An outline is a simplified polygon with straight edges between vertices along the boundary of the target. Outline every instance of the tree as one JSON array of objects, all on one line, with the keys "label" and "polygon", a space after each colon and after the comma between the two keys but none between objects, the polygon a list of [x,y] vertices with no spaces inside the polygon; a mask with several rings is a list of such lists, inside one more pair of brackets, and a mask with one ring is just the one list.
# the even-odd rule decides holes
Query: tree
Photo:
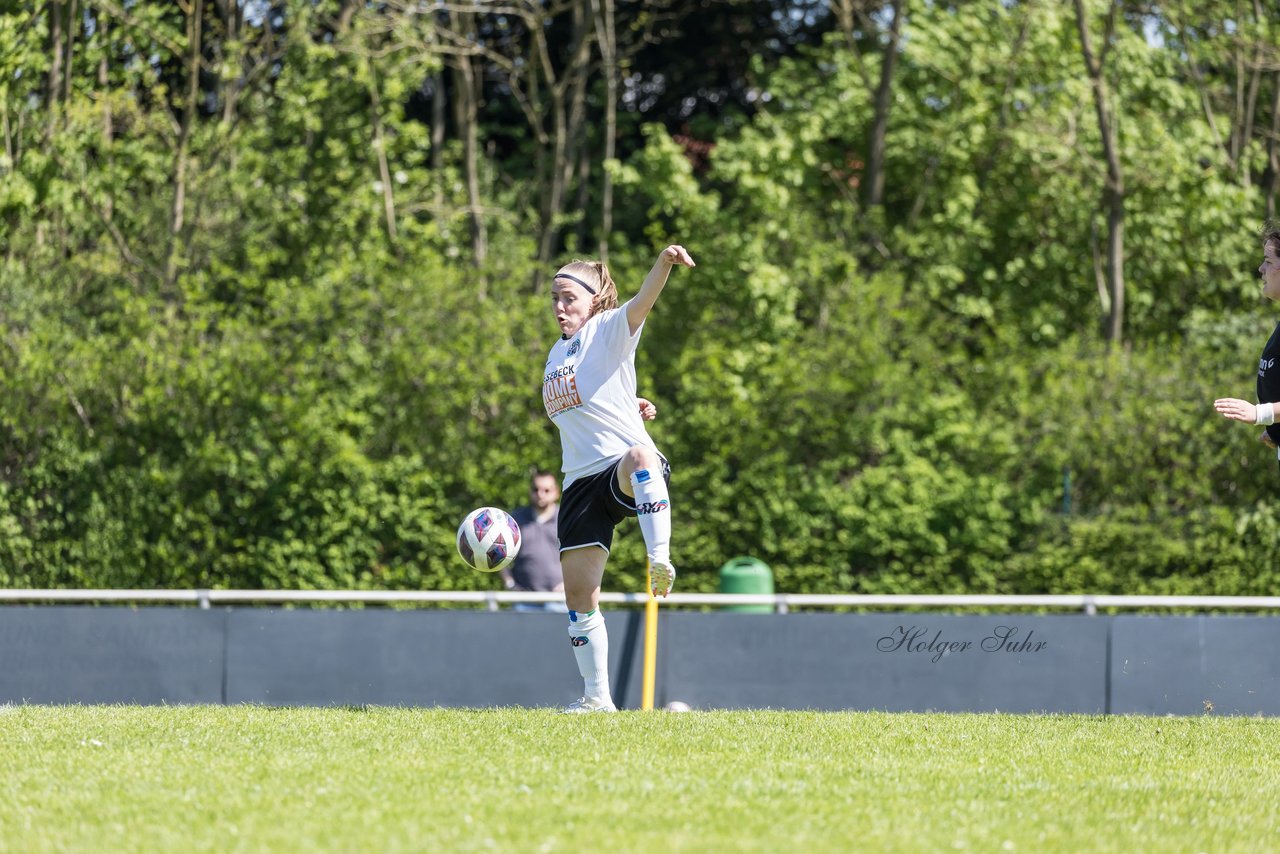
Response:
[{"label": "tree", "polygon": [[1084,0],[1074,0],[1082,56],[1091,85],[1097,121],[1101,136],[1106,168],[1102,205],[1107,218],[1105,269],[1099,271],[1099,295],[1108,297],[1104,302],[1108,315],[1106,338],[1112,344],[1119,345],[1123,338],[1125,302],[1124,253],[1125,189],[1118,139],[1117,118],[1112,106],[1105,78],[1106,59],[1112,45],[1120,0],[1111,0],[1100,51],[1095,51]]}]

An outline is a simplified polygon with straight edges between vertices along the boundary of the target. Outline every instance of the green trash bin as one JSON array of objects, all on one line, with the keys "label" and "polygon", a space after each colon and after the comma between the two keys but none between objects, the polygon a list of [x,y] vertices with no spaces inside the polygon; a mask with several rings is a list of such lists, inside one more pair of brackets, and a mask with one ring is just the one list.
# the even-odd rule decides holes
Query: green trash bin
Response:
[{"label": "green trash bin", "polygon": [[[774,594],[774,581],[772,572],[768,565],[757,559],[749,557],[735,557],[723,565],[719,571],[719,592],[729,594]],[[772,613],[775,607],[767,604],[760,605],[739,605],[725,606],[725,611],[748,613]]]}]

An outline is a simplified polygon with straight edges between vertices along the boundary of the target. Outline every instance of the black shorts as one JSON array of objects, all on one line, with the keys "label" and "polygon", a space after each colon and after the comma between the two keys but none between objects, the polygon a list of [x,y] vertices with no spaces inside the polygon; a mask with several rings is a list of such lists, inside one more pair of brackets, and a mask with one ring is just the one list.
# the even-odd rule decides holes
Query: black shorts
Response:
[{"label": "black shorts", "polygon": [[[634,500],[621,491],[617,484],[617,475],[621,459],[617,463],[598,473],[575,480],[563,493],[558,516],[558,533],[561,552],[590,545],[598,545],[608,552],[611,547],[614,527],[625,518],[637,516]],[[659,454],[663,478],[670,487],[670,466],[667,460]]]}]

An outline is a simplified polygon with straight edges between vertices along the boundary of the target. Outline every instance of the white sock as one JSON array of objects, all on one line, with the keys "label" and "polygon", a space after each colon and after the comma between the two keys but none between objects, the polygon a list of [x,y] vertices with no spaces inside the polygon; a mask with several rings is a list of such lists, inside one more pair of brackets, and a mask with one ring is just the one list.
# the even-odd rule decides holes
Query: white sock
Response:
[{"label": "white sock", "polygon": [[666,483],[660,472],[654,477],[648,469],[634,471],[631,477],[639,524],[646,544],[648,557],[653,562],[670,563],[669,551],[671,530],[669,497]]},{"label": "white sock", "polygon": [[603,615],[598,608],[586,613],[569,612],[570,620],[568,629],[579,671],[584,681],[584,696],[611,701],[608,673],[608,637]]}]

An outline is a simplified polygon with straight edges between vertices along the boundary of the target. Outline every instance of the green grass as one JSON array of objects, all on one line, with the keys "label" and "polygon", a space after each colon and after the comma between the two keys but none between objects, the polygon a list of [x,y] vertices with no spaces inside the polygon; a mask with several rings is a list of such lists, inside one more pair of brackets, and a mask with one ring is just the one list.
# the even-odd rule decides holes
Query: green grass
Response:
[{"label": "green grass", "polygon": [[0,707],[0,850],[654,851],[796,850],[1255,851],[1280,848],[1280,721],[1256,719],[766,712],[654,713],[566,716],[546,710],[282,709],[255,707]]}]

